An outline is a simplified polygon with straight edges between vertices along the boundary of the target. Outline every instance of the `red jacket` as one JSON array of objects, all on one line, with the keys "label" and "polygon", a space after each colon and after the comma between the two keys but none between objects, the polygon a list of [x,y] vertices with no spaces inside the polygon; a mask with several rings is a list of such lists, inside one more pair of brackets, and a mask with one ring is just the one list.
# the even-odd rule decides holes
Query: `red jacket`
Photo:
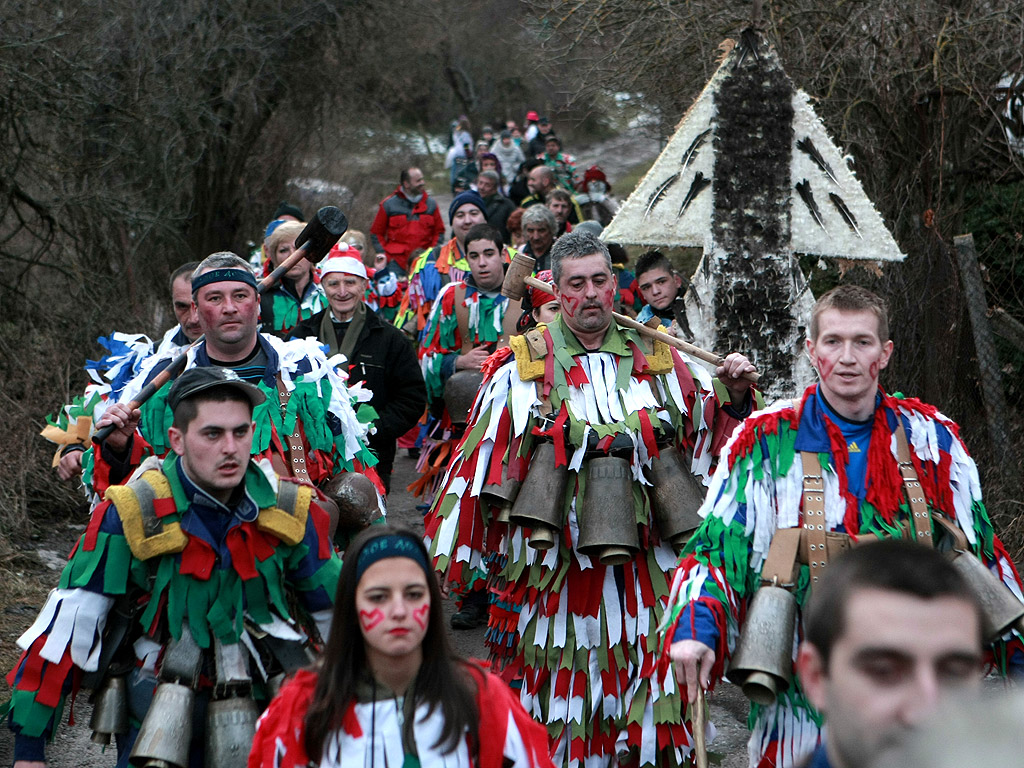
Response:
[{"label": "red jacket", "polygon": [[394,193],[382,201],[370,230],[377,250],[386,254],[388,259],[397,263],[402,269],[407,271],[410,256],[424,250],[441,244],[445,231],[445,225],[435,200],[425,193],[417,203],[413,204],[405,195],[400,185]]}]

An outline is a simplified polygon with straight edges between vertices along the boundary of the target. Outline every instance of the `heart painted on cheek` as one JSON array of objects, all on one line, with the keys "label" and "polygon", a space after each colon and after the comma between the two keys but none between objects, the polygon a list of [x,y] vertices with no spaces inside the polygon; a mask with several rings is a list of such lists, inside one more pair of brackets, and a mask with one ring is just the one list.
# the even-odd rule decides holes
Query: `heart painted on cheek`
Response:
[{"label": "heart painted on cheek", "polygon": [[420,628],[425,630],[427,625],[430,605],[426,604],[418,608],[413,611],[413,617]]},{"label": "heart painted on cheek", "polygon": [[562,296],[562,307],[565,314],[574,318],[581,299],[569,296]]},{"label": "heart painted on cheek", "polygon": [[364,630],[367,631],[371,630],[380,624],[385,619],[383,612],[379,609],[374,609],[370,611],[359,610],[359,614],[361,623]]}]

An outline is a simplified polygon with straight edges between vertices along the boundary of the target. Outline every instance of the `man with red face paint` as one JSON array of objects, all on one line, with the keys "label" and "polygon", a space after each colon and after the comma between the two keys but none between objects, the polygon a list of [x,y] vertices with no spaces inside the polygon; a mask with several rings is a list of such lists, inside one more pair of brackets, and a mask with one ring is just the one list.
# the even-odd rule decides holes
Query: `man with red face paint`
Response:
[{"label": "man with red face paint", "polygon": [[[484,366],[485,379],[465,433],[425,523],[435,568],[450,585],[462,586],[491,553],[508,554],[489,614],[488,635],[495,665],[522,679],[521,700],[529,713],[548,727],[554,764],[574,768],[593,765],[674,766],[684,763],[687,742],[675,680],[658,680],[655,632],[664,612],[675,550],[651,515],[652,464],[657,456],[680,450],[685,458],[678,471],[706,479],[718,448],[752,406],[754,396],[740,376],[753,368],[743,355],[731,354],[719,370],[717,385],[706,370],[665,344],[653,343],[612,321],[616,284],[607,247],[590,233],[571,231],[552,247],[552,270],[561,312],[554,320],[510,340],[511,351],[492,356]],[[553,527],[548,549],[540,549],[538,529],[518,520],[516,506],[508,523],[484,487],[549,474],[565,478],[565,493],[549,488]],[[612,562],[584,544],[597,522],[583,513],[603,495],[595,466],[613,462],[624,504],[599,514],[624,520],[625,556]]]},{"label": "man with red face paint", "polygon": [[[854,541],[877,538],[909,538],[943,548],[960,536],[956,549],[970,549],[1019,598],[1021,583],[1002,544],[994,534],[982,501],[977,469],[960,438],[958,426],[929,405],[915,399],[889,395],[878,384],[893,351],[884,301],[866,289],[844,284],[823,295],[815,304],[806,348],[819,379],[798,402],[783,401],[748,418],[726,446],[701,513],[706,519],[691,539],[673,579],[670,611],[663,625],[664,662],[671,660],[678,682],[693,703],[699,686],[705,688],[721,677],[734,651],[757,586],[774,581],[790,589],[801,607],[831,559]],[[748,751],[752,766],[797,766],[818,745],[820,716],[812,709],[799,678],[770,705],[751,704],[755,720]],[[999,667],[1024,664],[1021,636],[1012,630],[995,644]]]}]

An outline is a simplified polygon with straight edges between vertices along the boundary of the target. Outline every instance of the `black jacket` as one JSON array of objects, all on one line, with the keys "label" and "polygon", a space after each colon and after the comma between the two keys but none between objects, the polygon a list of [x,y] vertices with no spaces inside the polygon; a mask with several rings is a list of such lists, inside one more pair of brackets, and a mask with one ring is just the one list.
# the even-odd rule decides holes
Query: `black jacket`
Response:
[{"label": "black jacket", "polygon": [[505,243],[509,244],[509,235],[506,225],[508,219],[512,212],[516,209],[516,205],[508,198],[497,192],[489,198],[483,198],[487,209],[485,213],[488,224],[499,231]]},{"label": "black jacket", "polygon": [[[426,391],[420,366],[413,345],[401,331],[381,319],[376,313],[367,309],[365,323],[349,362],[350,379],[353,383],[363,381],[373,394],[370,403],[379,415],[375,423],[377,433],[369,437],[369,444],[389,472],[395,455],[395,440],[413,427],[423,414],[426,402]],[[326,309],[300,323],[292,332],[291,338],[318,337],[322,318],[330,310]]]}]

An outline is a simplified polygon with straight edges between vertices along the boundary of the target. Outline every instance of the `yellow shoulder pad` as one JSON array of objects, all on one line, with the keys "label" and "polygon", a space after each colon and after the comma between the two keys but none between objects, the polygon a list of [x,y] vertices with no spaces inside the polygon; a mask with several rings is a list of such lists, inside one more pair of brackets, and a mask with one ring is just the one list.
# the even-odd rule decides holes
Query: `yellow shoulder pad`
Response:
[{"label": "yellow shoulder pad", "polygon": [[653,340],[653,347],[652,351],[646,354],[650,374],[660,375],[666,374],[672,371],[674,367],[674,363],[671,353],[671,347],[665,342],[658,340]]},{"label": "yellow shoulder pad", "polygon": [[539,326],[522,335],[510,336],[509,341],[510,346],[515,354],[518,372],[522,381],[532,381],[543,377],[545,367],[544,358],[547,354],[547,348],[543,336],[543,326]]},{"label": "yellow shoulder pad", "polygon": [[314,491],[311,487],[289,482],[280,482],[277,506],[261,509],[257,521],[258,528],[276,536],[287,545],[294,546],[304,539],[308,514]]},{"label": "yellow shoulder pad", "polygon": [[104,498],[113,502],[117,510],[131,552],[138,560],[147,560],[160,555],[178,553],[184,550],[188,539],[177,521],[164,522],[156,517],[153,500],[173,497],[170,486],[163,474],[155,469],[143,473],[140,478],[127,485],[109,487],[105,493]]}]

